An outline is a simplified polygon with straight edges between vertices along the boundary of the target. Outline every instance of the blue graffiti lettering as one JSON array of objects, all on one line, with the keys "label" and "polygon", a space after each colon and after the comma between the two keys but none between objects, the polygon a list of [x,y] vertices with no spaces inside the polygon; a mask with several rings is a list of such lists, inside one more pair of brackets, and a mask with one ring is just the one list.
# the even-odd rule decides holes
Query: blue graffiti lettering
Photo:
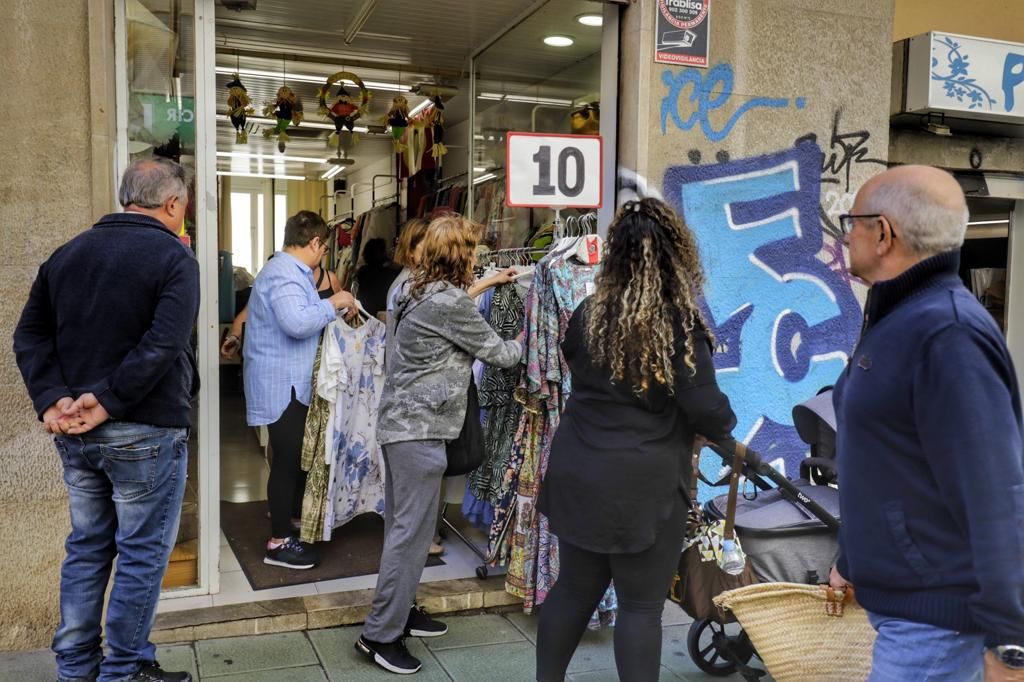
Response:
[{"label": "blue graffiti lettering", "polygon": [[[663,133],[667,132],[667,122],[670,117],[676,127],[684,131],[690,131],[699,121],[702,131],[709,140],[717,142],[726,138],[741,118],[750,111],[757,108],[782,109],[791,106],[788,98],[774,98],[758,97],[745,102],[736,109],[721,129],[716,130],[709,117],[712,112],[725,106],[733,94],[734,75],[732,67],[724,62],[707,71],[706,78],[702,69],[689,68],[676,73],[669,69],[662,73],[662,79],[669,91],[661,102],[661,127]],[[680,101],[687,87],[692,85],[688,100],[696,107],[685,120],[680,113]],[[806,107],[806,99],[799,97],[792,100],[797,110]]]},{"label": "blue graffiti lettering", "polygon": [[1024,54],[1008,53],[1005,60],[1004,64],[1002,86],[1004,94],[1005,109],[1008,113],[1013,110],[1015,101],[1015,88],[1024,81]]},{"label": "blue graffiti lettering", "polygon": [[822,386],[832,384],[844,367],[859,330],[861,310],[848,281],[818,257],[823,248],[823,234],[819,219],[821,149],[809,140],[783,152],[723,164],[670,167],[665,176],[665,198],[683,211],[696,236],[708,277],[704,307],[722,350],[716,357],[719,382],[732,401],[738,420],[736,432],[783,471],[795,476],[807,450],[792,425],[791,407],[815,395]]}]

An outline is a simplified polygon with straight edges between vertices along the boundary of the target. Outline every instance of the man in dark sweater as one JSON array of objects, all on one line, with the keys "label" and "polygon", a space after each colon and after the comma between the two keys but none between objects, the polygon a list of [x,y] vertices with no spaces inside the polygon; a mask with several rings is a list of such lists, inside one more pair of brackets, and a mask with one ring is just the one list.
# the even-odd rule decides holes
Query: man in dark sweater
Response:
[{"label": "man in dark sweater", "polygon": [[[184,220],[188,199],[185,170],[174,162],[154,159],[136,162],[125,172],[118,197],[126,212],[104,216],[95,226],[57,249],[40,268],[13,338],[16,359],[36,410],[47,431],[54,434],[68,492],[72,530],[67,540],[60,587],[61,620],[53,642],[59,680],[191,681],[189,673],[165,673],[155,661],[155,649],[148,639],[167,562],[176,537],[187,471],[191,401],[198,385],[190,340],[199,307],[199,269],[194,254],[175,237]],[[106,657],[101,647],[101,623],[105,593],[115,555],[118,559],[106,615]]]},{"label": "man in dark sweater", "polygon": [[892,169],[868,181],[858,193],[851,215],[840,216],[850,254],[851,273],[870,284],[862,336],[834,392],[838,430],[837,451],[842,518],[840,559],[830,578],[834,587],[852,583],[877,632],[870,680],[980,680],[983,670],[987,680],[1024,680],[1024,449],[1018,379],[1000,329],[958,277],[959,250],[964,238],[968,213],[963,193],[952,176],[933,167],[907,166]]}]

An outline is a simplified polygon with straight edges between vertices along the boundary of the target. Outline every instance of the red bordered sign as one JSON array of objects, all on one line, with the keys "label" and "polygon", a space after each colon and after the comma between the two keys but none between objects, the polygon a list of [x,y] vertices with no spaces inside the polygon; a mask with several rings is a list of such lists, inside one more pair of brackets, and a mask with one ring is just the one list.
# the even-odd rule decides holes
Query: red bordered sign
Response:
[{"label": "red bordered sign", "polygon": [[709,58],[710,12],[712,0],[658,0],[656,13],[655,34],[655,62],[660,63],[686,66],[707,67]]},{"label": "red bordered sign", "polygon": [[603,164],[603,140],[600,136],[558,135],[531,133],[509,133],[507,137],[506,174],[506,200],[509,207],[599,208],[603,202],[602,172]]}]

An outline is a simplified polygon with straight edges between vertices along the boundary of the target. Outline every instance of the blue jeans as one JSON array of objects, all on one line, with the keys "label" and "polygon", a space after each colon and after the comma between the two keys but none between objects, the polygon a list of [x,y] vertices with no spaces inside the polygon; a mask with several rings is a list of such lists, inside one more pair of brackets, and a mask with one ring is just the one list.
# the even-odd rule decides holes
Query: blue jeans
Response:
[{"label": "blue jeans", "polygon": [[[109,422],[82,436],[59,436],[54,440],[62,462],[69,501],[72,530],[65,543],[66,557],[62,566],[60,593],[61,621],[53,641],[60,681],[94,680],[112,682],[129,679],[144,662],[155,660],[155,646],[148,640],[166,566],[177,534],[187,474],[187,429],[158,427],[137,423]],[[107,609],[106,632],[107,656],[101,648],[101,622],[105,593],[115,556],[117,563]]]},{"label": "blue jeans", "polygon": [[981,682],[983,673],[984,635],[952,631],[929,625],[881,615],[869,612],[868,616],[871,624],[878,633],[873,650],[872,669],[868,682],[903,682],[907,680],[918,682]]}]

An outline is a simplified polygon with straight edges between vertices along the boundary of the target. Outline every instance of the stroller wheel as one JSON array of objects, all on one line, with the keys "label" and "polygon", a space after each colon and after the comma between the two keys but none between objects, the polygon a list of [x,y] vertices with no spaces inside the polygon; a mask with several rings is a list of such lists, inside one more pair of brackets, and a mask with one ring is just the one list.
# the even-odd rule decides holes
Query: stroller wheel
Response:
[{"label": "stroller wheel", "polygon": [[711,619],[703,619],[692,622],[687,637],[687,650],[692,660],[703,672],[716,677],[727,677],[737,672],[737,663],[746,664],[755,652],[746,634],[737,623],[723,625]]}]

